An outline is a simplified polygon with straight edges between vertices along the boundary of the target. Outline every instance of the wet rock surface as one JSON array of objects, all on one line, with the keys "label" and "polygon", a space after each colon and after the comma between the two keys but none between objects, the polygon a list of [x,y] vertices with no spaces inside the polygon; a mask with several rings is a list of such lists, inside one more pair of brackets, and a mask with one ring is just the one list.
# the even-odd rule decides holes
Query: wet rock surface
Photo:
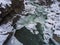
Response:
[{"label": "wet rock surface", "polygon": [[[23,27],[15,32],[15,35],[14,35],[17,39],[18,40],[22,43],[24,44],[22,45],[43,45],[43,40],[42,42],[43,38],[43,34],[41,33],[42,31],[39,27],[41,26],[40,23],[37,23],[36,28],[38,29],[36,31],[39,31],[39,33],[37,34],[34,33],[34,35],[31,31],[32,30],[30,30],[25,27]],[[35,30],[33,31],[34,32],[35,32]],[[22,35],[23,35],[23,36],[22,37]],[[40,38],[40,36],[41,36],[41,37]]]}]

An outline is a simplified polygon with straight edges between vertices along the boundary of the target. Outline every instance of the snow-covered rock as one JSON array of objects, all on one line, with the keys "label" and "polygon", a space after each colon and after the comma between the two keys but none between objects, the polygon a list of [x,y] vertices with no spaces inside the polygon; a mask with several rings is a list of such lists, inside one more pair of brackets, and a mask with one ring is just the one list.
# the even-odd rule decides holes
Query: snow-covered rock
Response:
[{"label": "snow-covered rock", "polygon": [[[60,2],[57,1],[57,0],[54,0],[55,2],[51,5],[51,8],[46,8],[47,13],[48,12],[47,18],[48,17],[48,19],[46,21],[45,25],[46,25],[46,27],[44,32],[45,35],[44,34],[45,38],[47,38],[47,39],[45,39],[48,42],[49,38],[53,38],[53,34],[56,34],[58,36],[60,35],[60,7],[59,7]],[[47,34],[48,36],[46,36]],[[59,13],[57,14],[57,13]],[[54,30],[54,31],[53,31]],[[48,38],[47,38],[48,37]]]},{"label": "snow-covered rock", "polygon": [[11,3],[11,0],[0,0],[0,4],[2,4],[2,6],[4,9],[6,5],[6,3],[9,7]]},{"label": "snow-covered rock", "polygon": [[3,45],[4,41],[7,39],[8,35],[0,35],[0,45]]}]

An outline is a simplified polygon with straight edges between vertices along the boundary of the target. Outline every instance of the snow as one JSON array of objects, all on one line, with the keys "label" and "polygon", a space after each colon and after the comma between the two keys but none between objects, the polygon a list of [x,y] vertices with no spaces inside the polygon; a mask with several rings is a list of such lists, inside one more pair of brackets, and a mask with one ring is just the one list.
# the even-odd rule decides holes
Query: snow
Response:
[{"label": "snow", "polygon": [[48,19],[47,18],[46,23],[54,24],[56,22],[50,19]]},{"label": "snow", "polygon": [[[60,37],[60,14],[58,15],[56,13],[60,13],[60,7],[58,6],[60,4],[60,2],[57,2],[57,0],[55,0],[56,2],[51,5],[51,8],[46,8],[46,10],[48,12],[48,15],[47,16],[48,16],[48,19],[46,21],[45,25],[46,27],[44,28],[45,30],[44,30],[44,38],[45,40],[44,40],[47,43],[49,42],[49,38],[52,38],[53,37],[53,33]],[[2,45],[5,39],[5,41],[8,35],[1,35],[7,33],[7,32],[11,32],[13,30],[13,27],[11,26],[11,22],[8,23],[7,24],[4,24],[0,26],[0,45]],[[34,14],[36,7],[29,4],[28,5],[25,5],[25,10],[26,10],[26,12],[22,12],[27,14],[28,12]],[[33,33],[33,30],[32,30],[34,28],[35,29],[35,34],[38,34],[40,32],[36,31],[35,26],[36,24],[29,24],[26,26],[28,29],[31,29],[30,31]],[[2,3],[2,7],[5,8],[5,5],[8,4],[10,7],[11,1],[10,0],[0,0],[0,5]],[[17,29],[19,29],[23,27],[22,25],[17,24]],[[16,40],[14,40],[14,45],[16,44],[17,45],[18,42],[17,39],[15,38]],[[24,16],[21,16],[21,18],[24,18]],[[52,29],[54,29],[54,33]],[[36,19],[37,22],[39,21]],[[54,11],[54,12],[51,12],[51,11]],[[1,14],[1,12],[0,13]],[[3,32],[1,33],[1,32]],[[38,1],[37,1],[38,2]],[[27,12],[27,13],[26,12]],[[42,22],[42,21],[41,21]],[[54,27],[55,26],[55,27]],[[58,29],[59,29],[59,30]],[[12,41],[13,42],[13,41]],[[10,45],[11,45],[11,44]],[[20,44],[19,45],[20,45]]]},{"label": "snow", "polygon": [[59,35],[60,35],[60,31],[58,30],[57,30],[53,33]]},{"label": "snow", "polygon": [[0,31],[4,31],[11,32],[13,29],[12,25],[11,27],[11,22],[6,23],[8,24],[4,24],[0,26]]},{"label": "snow", "polygon": [[3,45],[4,41],[7,39],[8,35],[0,35],[0,45]]},{"label": "snow", "polygon": [[[53,34],[56,34],[59,38],[60,36],[60,14],[59,15],[55,13],[60,13],[60,8],[58,5],[60,4],[60,2],[57,2],[57,0],[53,0],[56,2],[52,4],[51,7],[52,8],[46,8],[46,10],[48,13],[47,18],[48,16],[48,18],[45,23],[45,27],[46,26],[44,31],[44,35],[45,39],[44,37],[45,40],[44,40],[47,44],[49,40],[49,38],[53,38]],[[53,31],[54,29],[54,33]],[[54,12],[51,12],[52,11]]]},{"label": "snow", "polygon": [[37,24],[29,24],[25,27],[33,29],[34,28],[35,30],[35,25]]},{"label": "snow", "polygon": [[11,1],[10,0],[0,0],[0,5],[2,2],[2,7],[5,8],[6,3],[9,7],[11,3]]},{"label": "snow", "polygon": [[7,45],[24,45],[22,43],[17,40],[13,35],[12,38],[8,41]]},{"label": "snow", "polygon": [[[13,28],[11,25],[11,22],[6,23],[8,24],[4,24],[0,26],[0,45],[3,45],[4,42],[7,38],[9,34],[8,34],[5,33],[9,32],[11,32]],[[3,34],[7,34],[6,35],[5,35]]]},{"label": "snow", "polygon": [[[32,32],[32,34],[38,34],[39,33],[36,28],[35,25],[36,27],[36,23],[31,23],[33,24],[29,24],[25,27],[31,31],[29,32]],[[34,29],[35,31],[34,33],[33,31]]]},{"label": "snow", "polygon": [[0,0],[0,3],[5,4],[3,5],[7,4],[11,4],[11,1],[9,0]]},{"label": "snow", "polygon": [[25,5],[25,9],[27,13],[28,12],[32,14],[34,14],[36,7],[30,4],[26,4],[28,5]]},{"label": "snow", "polygon": [[37,31],[35,31],[36,36],[38,34],[40,33]]}]

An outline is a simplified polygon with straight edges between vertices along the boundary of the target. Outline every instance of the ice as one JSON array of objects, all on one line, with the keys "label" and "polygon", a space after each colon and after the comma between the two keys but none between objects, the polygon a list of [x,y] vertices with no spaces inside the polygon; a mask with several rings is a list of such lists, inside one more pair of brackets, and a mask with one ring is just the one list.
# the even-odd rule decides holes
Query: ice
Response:
[{"label": "ice", "polygon": [[36,7],[31,5],[32,4],[27,4],[29,5],[25,5],[25,10],[30,13],[33,14],[34,14]]}]

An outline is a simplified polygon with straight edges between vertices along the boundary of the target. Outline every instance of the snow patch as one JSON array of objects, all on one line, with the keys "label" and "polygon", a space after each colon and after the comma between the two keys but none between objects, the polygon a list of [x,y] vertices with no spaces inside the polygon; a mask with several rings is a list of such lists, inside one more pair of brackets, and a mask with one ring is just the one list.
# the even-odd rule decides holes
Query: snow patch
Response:
[{"label": "snow patch", "polygon": [[2,4],[2,6],[4,9],[6,5],[6,3],[9,7],[11,3],[12,5],[11,0],[0,0],[0,4]]}]

